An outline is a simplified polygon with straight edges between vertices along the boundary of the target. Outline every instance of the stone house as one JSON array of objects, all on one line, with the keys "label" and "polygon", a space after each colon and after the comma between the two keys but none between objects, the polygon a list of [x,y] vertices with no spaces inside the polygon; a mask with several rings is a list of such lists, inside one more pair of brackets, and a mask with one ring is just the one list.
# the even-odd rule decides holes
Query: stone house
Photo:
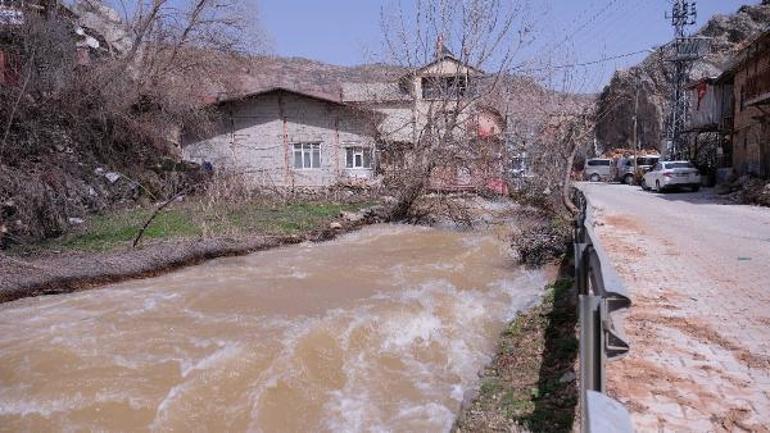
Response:
[{"label": "stone house", "polygon": [[692,147],[696,153],[693,157],[697,158],[704,149],[714,149],[717,157],[715,166],[719,169],[731,168],[736,174],[770,177],[770,31],[761,35],[745,47],[733,60],[731,66],[719,76],[698,80],[689,86],[690,111],[687,127],[694,141]]},{"label": "stone house", "polygon": [[327,187],[337,184],[358,184],[374,178],[375,156],[375,141],[377,114],[339,101],[329,97],[279,87],[275,87],[238,97],[218,101],[215,105],[221,117],[213,131],[204,136],[182,136],[182,158],[211,165],[214,170],[222,170],[242,175],[255,186],[268,187]]},{"label": "stone house", "polygon": [[733,78],[734,98],[735,103],[733,131],[733,168],[740,174],[748,174],[770,178],[770,30],[757,38],[739,53],[729,73]]}]

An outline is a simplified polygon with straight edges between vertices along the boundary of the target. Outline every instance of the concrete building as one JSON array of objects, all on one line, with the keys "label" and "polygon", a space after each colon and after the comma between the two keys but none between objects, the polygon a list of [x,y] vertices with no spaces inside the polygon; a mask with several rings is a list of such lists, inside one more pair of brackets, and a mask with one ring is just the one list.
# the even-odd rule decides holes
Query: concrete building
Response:
[{"label": "concrete building", "polygon": [[327,97],[283,88],[272,88],[235,98],[218,101],[216,105],[222,116],[214,131],[204,137],[186,136],[182,137],[182,158],[202,163],[207,162],[216,170],[223,170],[243,175],[256,186],[271,187],[327,187],[340,183],[355,184],[373,178],[375,162],[375,139],[377,114]]},{"label": "concrete building", "polygon": [[714,181],[723,181],[728,177],[732,167],[732,144],[734,105],[734,93],[732,76],[724,75],[718,77],[704,78],[693,83],[688,87],[690,98],[690,111],[686,126],[689,153],[688,157],[702,169],[707,176],[714,176]]},{"label": "concrete building", "polygon": [[435,189],[452,190],[487,188],[503,192],[505,183],[501,181],[504,118],[492,108],[469,102],[475,79],[483,74],[463,64],[442,47],[434,61],[391,82],[344,84],[339,98],[279,87],[216,102],[222,121],[206,136],[187,136],[182,138],[182,158],[200,163],[207,162],[217,169],[243,174],[257,187],[327,187],[338,184],[361,185],[372,181],[379,175],[398,174],[417,143],[447,129],[452,118],[451,136],[471,146],[463,146],[463,156],[445,146],[434,156],[437,160],[443,158],[432,173],[430,186]]},{"label": "concrete building", "polygon": [[378,127],[381,173],[398,172],[407,158],[412,157],[414,146],[430,136],[448,135],[451,141],[460,142],[461,151],[438,151],[435,157],[439,161],[431,176],[430,187],[437,190],[472,190],[483,188],[504,192],[505,184],[502,180],[505,170],[503,132],[506,123],[504,117],[493,108],[479,104],[471,97],[484,77],[483,72],[462,63],[439,42],[434,61],[391,82],[357,83],[347,83],[343,85],[342,98],[344,102],[376,111],[385,116]]}]

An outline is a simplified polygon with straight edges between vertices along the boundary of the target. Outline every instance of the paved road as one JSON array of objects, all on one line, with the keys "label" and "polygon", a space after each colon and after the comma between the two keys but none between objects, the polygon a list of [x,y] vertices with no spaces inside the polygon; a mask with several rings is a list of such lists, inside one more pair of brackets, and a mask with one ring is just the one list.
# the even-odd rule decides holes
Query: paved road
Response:
[{"label": "paved road", "polygon": [[770,209],[722,203],[708,190],[697,193],[648,193],[626,185],[583,184],[598,221],[597,231],[618,271],[628,284],[634,304],[626,317],[626,331],[631,341],[631,355],[610,365],[608,390],[631,410],[636,432],[770,432]]}]

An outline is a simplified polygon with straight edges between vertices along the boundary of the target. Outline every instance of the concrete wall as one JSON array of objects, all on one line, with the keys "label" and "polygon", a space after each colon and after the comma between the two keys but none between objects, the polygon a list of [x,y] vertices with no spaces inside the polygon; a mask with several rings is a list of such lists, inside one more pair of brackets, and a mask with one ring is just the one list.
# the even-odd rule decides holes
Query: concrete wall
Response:
[{"label": "concrete wall", "polygon": [[[276,91],[221,106],[222,121],[211,136],[203,138],[186,138],[183,142],[183,158],[199,162],[210,161],[215,169],[244,174],[256,186],[301,187],[323,187],[373,177],[374,169],[349,169],[345,167],[345,148],[351,146],[374,147],[374,123],[359,112],[343,106],[288,92]],[[319,168],[294,169],[293,148],[294,143],[320,143],[321,163]]]},{"label": "concrete wall", "polygon": [[415,129],[414,118],[413,102],[402,103],[378,104],[375,109],[384,115],[384,120],[380,123],[379,130],[380,134],[386,141],[391,142],[395,141],[402,142],[412,142],[414,139],[414,133]]}]

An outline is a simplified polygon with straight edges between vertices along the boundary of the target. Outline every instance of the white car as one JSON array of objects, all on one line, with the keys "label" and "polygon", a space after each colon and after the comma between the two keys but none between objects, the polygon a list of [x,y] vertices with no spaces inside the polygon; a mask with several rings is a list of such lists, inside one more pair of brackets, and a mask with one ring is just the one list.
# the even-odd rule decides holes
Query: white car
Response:
[{"label": "white car", "polygon": [[681,188],[688,188],[694,191],[699,191],[701,184],[701,175],[695,166],[690,161],[660,161],[652,169],[643,176],[641,184],[642,189],[647,190],[653,189],[659,192]]}]

